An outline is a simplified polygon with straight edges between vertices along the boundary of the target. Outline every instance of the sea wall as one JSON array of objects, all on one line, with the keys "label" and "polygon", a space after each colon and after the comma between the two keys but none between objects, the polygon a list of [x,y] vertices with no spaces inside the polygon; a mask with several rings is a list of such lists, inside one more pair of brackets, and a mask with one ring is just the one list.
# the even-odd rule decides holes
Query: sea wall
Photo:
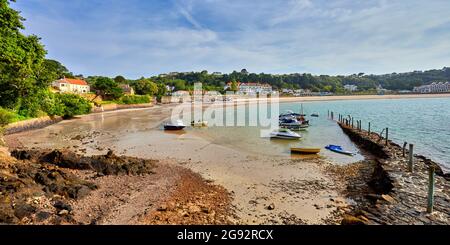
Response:
[{"label": "sea wall", "polygon": [[48,126],[59,122],[63,120],[63,118],[59,116],[45,116],[47,117],[43,117],[26,120],[13,123],[9,124],[5,128],[4,134],[7,135],[35,129],[43,128]]},{"label": "sea wall", "polygon": [[[362,207],[354,214],[364,218],[370,224],[437,224],[446,225],[450,224],[450,175],[444,173],[438,164],[423,156],[419,155],[414,155],[413,172],[409,171],[408,165],[409,161],[408,156],[408,150],[405,151],[405,156],[403,156],[403,148],[397,144],[389,140],[387,145],[385,140],[378,134],[372,133],[339,123],[339,125],[352,141],[359,145],[360,148],[365,150],[375,156],[377,163],[374,168],[371,176],[366,176],[366,182],[371,188],[371,193],[366,193],[366,198],[369,200],[368,205]],[[435,168],[434,197],[434,209],[432,213],[427,212],[429,191],[429,175],[430,167]]]},{"label": "sea wall", "polygon": [[97,113],[101,112],[118,110],[127,109],[128,109],[149,108],[154,106],[154,104],[152,103],[147,103],[143,104],[131,104],[127,105],[117,104],[109,104],[103,105],[99,107],[94,107],[92,111],[92,112]]}]

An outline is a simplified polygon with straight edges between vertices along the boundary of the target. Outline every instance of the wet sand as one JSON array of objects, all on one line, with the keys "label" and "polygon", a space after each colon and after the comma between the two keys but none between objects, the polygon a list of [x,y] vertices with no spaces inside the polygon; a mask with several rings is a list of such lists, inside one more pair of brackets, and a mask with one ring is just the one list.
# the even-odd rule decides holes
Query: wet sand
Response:
[{"label": "wet sand", "polygon": [[233,199],[232,204],[237,217],[229,217],[230,222],[241,224],[321,224],[338,223],[342,208],[352,203],[341,192],[346,187],[325,170],[332,164],[321,158],[291,159],[264,156],[232,149],[217,142],[211,142],[189,132],[166,133],[161,128],[161,124],[170,114],[172,106],[159,106],[149,109],[120,111],[89,115],[63,122],[41,129],[7,136],[9,146],[22,146],[28,148],[57,149],[69,149],[85,155],[105,154],[110,149],[121,155],[168,161],[172,164],[187,167],[213,183],[222,186],[232,194]]}]

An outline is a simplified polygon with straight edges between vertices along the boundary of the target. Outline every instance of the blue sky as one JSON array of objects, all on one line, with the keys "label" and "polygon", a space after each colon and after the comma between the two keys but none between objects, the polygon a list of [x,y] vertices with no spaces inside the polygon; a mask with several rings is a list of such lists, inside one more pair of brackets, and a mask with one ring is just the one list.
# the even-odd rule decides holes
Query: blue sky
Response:
[{"label": "blue sky", "polygon": [[54,0],[19,0],[11,6],[20,11],[25,18],[26,33],[40,36],[48,51],[48,57],[60,61],[76,74],[113,76],[121,74],[131,78],[154,75],[172,71],[198,71],[202,70],[228,72],[245,68],[251,72],[279,73],[350,74],[362,72],[376,74],[440,68],[450,65],[450,1],[444,0],[269,0],[75,0],[68,1]]}]

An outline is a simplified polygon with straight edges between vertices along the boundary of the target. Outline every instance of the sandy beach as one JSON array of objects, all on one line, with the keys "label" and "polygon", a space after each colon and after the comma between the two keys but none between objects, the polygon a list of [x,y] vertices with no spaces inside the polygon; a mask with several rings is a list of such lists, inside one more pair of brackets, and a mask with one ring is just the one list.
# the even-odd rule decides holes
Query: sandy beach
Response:
[{"label": "sandy beach", "polygon": [[[338,181],[325,170],[333,164],[321,158],[291,159],[263,156],[237,150],[215,142],[211,142],[194,134],[186,133],[168,133],[161,130],[161,124],[170,114],[171,106],[160,106],[141,110],[130,110],[89,115],[63,122],[41,129],[17,134],[5,137],[11,147],[22,147],[30,149],[56,149],[73,151],[83,155],[93,155],[104,154],[110,150],[119,155],[152,159],[191,170],[210,182],[223,187],[230,193],[232,198],[231,205],[234,214],[227,217],[227,222],[239,224],[316,224],[339,223],[339,218],[350,203],[342,192],[346,189],[344,183]],[[99,195],[94,193],[86,200],[100,200]],[[120,207],[110,207],[106,210],[120,210]],[[122,223],[119,219],[116,223]]]}]

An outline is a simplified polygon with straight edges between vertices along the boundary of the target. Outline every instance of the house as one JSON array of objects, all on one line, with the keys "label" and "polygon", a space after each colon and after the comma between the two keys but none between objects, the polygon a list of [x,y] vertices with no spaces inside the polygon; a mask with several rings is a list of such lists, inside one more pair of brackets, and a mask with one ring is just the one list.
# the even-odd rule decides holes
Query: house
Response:
[{"label": "house", "polygon": [[53,87],[63,93],[72,93],[85,94],[90,92],[90,87],[86,81],[80,79],[76,79],[62,78],[62,79],[55,81],[52,83],[52,87]]},{"label": "house", "polygon": [[413,92],[418,93],[441,93],[450,92],[450,82],[434,82],[428,85],[425,85],[417,87],[414,87]]},{"label": "house", "polygon": [[134,95],[135,93],[134,89],[128,84],[119,84],[119,86],[122,90],[125,95]]},{"label": "house", "polygon": [[[271,94],[273,91],[272,86],[268,84],[252,83],[241,83],[237,82],[238,92],[244,94]],[[223,88],[226,90],[229,88],[231,88],[232,83],[230,82]]]},{"label": "house", "polygon": [[358,86],[349,84],[345,85],[344,84],[344,89],[348,91],[353,92],[358,90]]}]

